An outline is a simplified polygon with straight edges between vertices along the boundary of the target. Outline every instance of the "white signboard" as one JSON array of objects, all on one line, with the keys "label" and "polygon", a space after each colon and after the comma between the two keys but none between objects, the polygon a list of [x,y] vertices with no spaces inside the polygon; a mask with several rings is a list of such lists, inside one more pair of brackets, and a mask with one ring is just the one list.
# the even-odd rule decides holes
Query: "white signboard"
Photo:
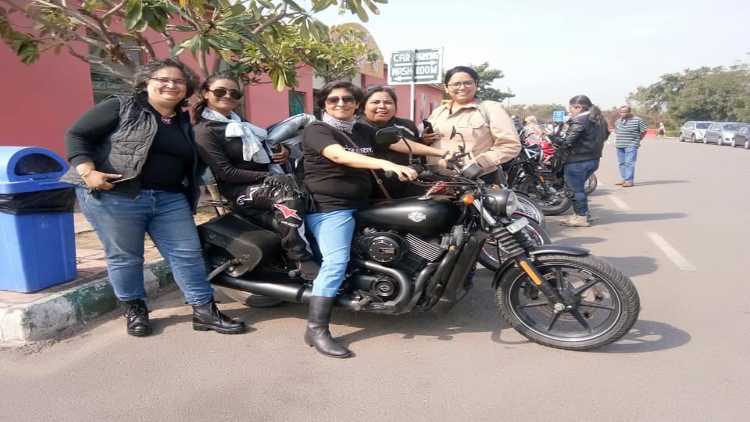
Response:
[{"label": "white signboard", "polygon": [[442,83],[442,58],[440,49],[418,49],[401,51],[392,53],[389,66],[389,79],[388,83],[392,85],[405,84],[423,84]]}]

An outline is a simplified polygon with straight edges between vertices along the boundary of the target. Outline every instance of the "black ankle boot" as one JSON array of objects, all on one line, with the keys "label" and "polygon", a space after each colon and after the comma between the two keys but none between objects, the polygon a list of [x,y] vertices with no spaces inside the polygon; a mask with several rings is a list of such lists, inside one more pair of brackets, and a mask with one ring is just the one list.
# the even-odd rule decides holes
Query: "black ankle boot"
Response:
[{"label": "black ankle boot", "polygon": [[141,299],[134,300],[120,302],[123,309],[123,314],[126,319],[126,328],[129,335],[141,337],[149,335],[151,332],[151,328],[146,303]]},{"label": "black ankle boot", "polygon": [[339,358],[346,358],[351,356],[352,352],[334,340],[329,330],[330,315],[336,298],[331,298],[316,296],[311,296],[309,304],[309,313],[307,327],[304,338],[306,344],[317,349],[321,353],[328,356]]},{"label": "black ankle boot", "polygon": [[224,334],[239,334],[244,332],[246,328],[244,322],[234,320],[221,313],[216,305],[213,300],[205,305],[193,305],[193,329],[199,331],[207,331],[212,330]]}]

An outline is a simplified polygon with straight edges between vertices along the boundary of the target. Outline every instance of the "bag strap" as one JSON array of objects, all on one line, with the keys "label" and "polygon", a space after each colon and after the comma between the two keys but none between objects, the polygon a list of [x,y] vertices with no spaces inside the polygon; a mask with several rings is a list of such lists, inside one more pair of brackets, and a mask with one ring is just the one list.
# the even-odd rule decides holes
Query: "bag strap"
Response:
[{"label": "bag strap", "polygon": [[[392,197],[387,189],[384,184],[381,178],[377,175],[375,171],[371,169],[368,169],[375,180],[378,186],[386,199],[391,200]],[[354,142],[348,134],[342,131],[335,127],[324,122],[318,122],[329,127],[335,131],[343,135],[346,141],[352,146],[357,150],[360,146]]]}]

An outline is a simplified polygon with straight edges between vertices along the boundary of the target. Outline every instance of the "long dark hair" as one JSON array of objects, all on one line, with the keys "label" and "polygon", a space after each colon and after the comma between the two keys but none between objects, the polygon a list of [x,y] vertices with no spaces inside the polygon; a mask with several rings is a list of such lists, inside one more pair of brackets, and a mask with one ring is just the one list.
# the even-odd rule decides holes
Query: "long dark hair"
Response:
[{"label": "long dark hair", "polygon": [[146,87],[150,79],[154,73],[164,68],[172,67],[180,70],[186,82],[186,93],[185,97],[178,105],[180,108],[188,105],[189,99],[194,93],[197,83],[197,78],[190,68],[184,64],[174,59],[169,58],[167,59],[155,60],[141,66],[136,71],[134,79],[134,96],[142,100],[147,99]]},{"label": "long dark hair", "polygon": [[572,97],[569,101],[569,105],[579,105],[584,110],[589,112],[589,119],[595,123],[600,125],[602,124],[606,124],[604,117],[599,107],[595,106],[589,98],[585,95],[579,95]]},{"label": "long dark hair", "polygon": [[222,72],[218,72],[209,76],[198,88],[199,100],[191,107],[192,123],[196,124],[202,120],[202,114],[207,106],[207,101],[203,95],[210,87],[213,83],[219,80],[228,80],[234,82],[239,89],[240,85],[236,79],[228,73]]}]

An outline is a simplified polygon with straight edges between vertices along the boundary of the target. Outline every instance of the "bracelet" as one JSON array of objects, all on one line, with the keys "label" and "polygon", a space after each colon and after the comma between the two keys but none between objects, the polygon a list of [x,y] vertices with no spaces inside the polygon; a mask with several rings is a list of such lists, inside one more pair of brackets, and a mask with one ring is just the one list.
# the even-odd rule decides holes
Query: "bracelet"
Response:
[{"label": "bracelet", "polygon": [[78,175],[82,178],[80,179],[84,179],[91,174],[94,170],[95,169],[90,169],[86,171],[83,172]]}]

